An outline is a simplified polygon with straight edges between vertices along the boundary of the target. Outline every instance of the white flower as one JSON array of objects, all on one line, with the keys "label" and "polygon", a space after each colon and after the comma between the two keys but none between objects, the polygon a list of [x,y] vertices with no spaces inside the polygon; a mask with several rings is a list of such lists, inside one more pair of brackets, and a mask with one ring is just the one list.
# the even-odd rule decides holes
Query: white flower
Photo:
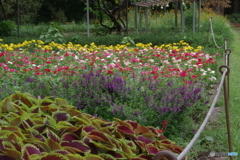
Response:
[{"label": "white flower", "polygon": [[154,62],[154,59],[150,59],[147,61]]},{"label": "white flower", "polygon": [[206,53],[206,59],[209,59],[210,58],[208,53],[207,55]]}]

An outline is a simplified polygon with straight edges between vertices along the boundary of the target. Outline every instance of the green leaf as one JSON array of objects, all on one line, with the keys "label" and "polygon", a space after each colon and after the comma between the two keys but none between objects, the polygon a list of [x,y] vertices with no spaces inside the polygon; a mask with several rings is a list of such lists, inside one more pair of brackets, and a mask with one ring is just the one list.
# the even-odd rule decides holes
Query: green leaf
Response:
[{"label": "green leaf", "polygon": [[61,98],[55,98],[56,103],[58,106],[62,106],[69,105],[67,101]]},{"label": "green leaf", "polygon": [[210,136],[207,136],[203,138],[205,139],[212,142],[214,141],[214,138]]}]

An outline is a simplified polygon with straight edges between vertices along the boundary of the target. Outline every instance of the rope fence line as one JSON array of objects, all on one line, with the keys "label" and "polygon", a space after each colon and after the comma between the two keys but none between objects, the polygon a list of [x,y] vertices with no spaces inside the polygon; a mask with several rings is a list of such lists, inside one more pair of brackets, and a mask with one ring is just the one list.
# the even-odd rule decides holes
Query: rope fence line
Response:
[{"label": "rope fence line", "polygon": [[[223,44],[222,46],[218,46],[218,44],[216,42],[215,36],[213,31],[213,25],[212,25],[212,17],[210,17],[210,30],[211,30],[211,33],[215,46],[220,49],[220,48],[223,48],[225,46],[225,42]],[[226,40],[225,41],[226,41]]]},{"label": "rope fence line", "polygon": [[[176,157],[172,152],[168,151],[161,151],[156,154],[154,158],[154,160],[160,160],[165,157],[169,160],[180,160],[185,159],[185,157],[199,137],[201,133],[204,129],[213,111],[218,99],[220,95],[221,90],[223,87],[224,97],[225,106],[226,122],[228,138],[228,142],[229,152],[232,152],[232,148],[231,135],[230,129],[229,110],[228,111],[229,103],[229,75],[230,71],[229,64],[229,58],[231,51],[231,50],[227,48],[227,39],[224,40],[224,42],[223,46],[219,47],[216,42],[214,35],[214,33],[212,27],[212,18],[211,16],[210,21],[211,31],[214,43],[217,48],[223,48],[224,46],[225,56],[225,65],[219,66],[219,70],[222,75],[220,83],[217,89],[217,94],[216,94],[211,106],[203,122],[198,130],[192,139],[182,152]],[[230,160],[233,160],[233,158],[231,155]],[[224,71],[222,70],[225,69]]]}]

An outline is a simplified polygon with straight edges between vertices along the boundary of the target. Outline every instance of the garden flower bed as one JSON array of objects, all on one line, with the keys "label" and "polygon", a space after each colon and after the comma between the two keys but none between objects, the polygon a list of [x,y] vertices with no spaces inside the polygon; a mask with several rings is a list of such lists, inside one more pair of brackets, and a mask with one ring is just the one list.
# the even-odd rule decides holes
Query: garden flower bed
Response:
[{"label": "garden flower bed", "polygon": [[155,80],[159,77],[182,77],[183,82],[188,83],[191,81],[205,80],[206,81],[214,81],[215,77],[214,70],[216,68],[215,61],[215,55],[210,55],[201,51],[202,47],[200,46],[196,48],[191,47],[190,45],[183,41],[172,44],[157,46],[151,46],[151,44],[137,44],[136,47],[129,47],[125,45],[109,46],[97,46],[93,44],[83,46],[79,45],[73,45],[71,42],[65,45],[57,44],[53,42],[48,45],[43,45],[42,41],[34,41],[26,41],[21,44],[9,44],[11,45],[4,44],[0,44],[1,54],[0,53],[1,61],[0,66],[2,69],[1,77],[14,77],[14,74],[31,76],[36,75],[46,75],[57,76],[63,73],[68,75],[81,73],[83,68],[90,67],[100,69],[107,74],[113,74],[118,72],[122,73],[122,77],[129,77],[141,75],[148,75]]},{"label": "garden flower bed", "polygon": [[[66,44],[59,44],[52,42],[45,46],[42,41],[36,40],[15,44],[0,44],[0,64],[1,76],[0,74],[1,87],[0,100],[17,91],[27,92],[37,97],[44,97],[48,96],[65,98],[72,105],[78,109],[93,116],[102,118],[106,120],[113,120],[114,117],[119,119],[136,121],[142,125],[155,127],[160,130],[166,135],[170,135],[177,134],[183,136],[192,136],[196,128],[186,124],[197,123],[207,107],[208,99],[206,92],[206,87],[215,82],[216,77],[215,72],[217,65],[216,58],[219,54],[212,55],[203,52],[201,46],[194,48],[184,41],[177,43],[154,46],[150,44],[136,44],[136,46],[125,45],[107,46],[97,46],[93,43],[85,46],[70,43]],[[184,130],[188,130],[187,134]]]}]

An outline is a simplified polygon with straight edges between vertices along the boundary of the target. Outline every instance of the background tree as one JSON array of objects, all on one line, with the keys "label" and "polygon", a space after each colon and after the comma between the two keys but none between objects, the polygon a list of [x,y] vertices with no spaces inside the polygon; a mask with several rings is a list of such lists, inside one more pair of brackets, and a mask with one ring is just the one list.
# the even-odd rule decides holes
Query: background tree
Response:
[{"label": "background tree", "polygon": [[116,29],[118,33],[121,33],[124,28],[126,28],[126,10],[127,2],[130,2],[130,0],[94,0],[94,2],[96,5],[94,6],[95,8],[98,12],[99,24],[106,28],[111,32],[115,29]]},{"label": "background tree", "polygon": [[222,14],[224,14],[224,8],[229,8],[231,7],[230,3],[231,5],[231,0],[204,0],[202,4],[203,7],[209,9],[211,9],[216,12]]},{"label": "background tree", "polygon": [[[24,23],[31,23],[37,15],[37,12],[41,6],[43,0],[22,0],[20,4],[20,8],[21,22]],[[1,1],[0,5],[3,7],[0,7],[0,13],[4,13],[2,14],[1,14],[3,19],[8,20],[16,20],[17,5],[16,0],[1,0],[0,3]]]}]

